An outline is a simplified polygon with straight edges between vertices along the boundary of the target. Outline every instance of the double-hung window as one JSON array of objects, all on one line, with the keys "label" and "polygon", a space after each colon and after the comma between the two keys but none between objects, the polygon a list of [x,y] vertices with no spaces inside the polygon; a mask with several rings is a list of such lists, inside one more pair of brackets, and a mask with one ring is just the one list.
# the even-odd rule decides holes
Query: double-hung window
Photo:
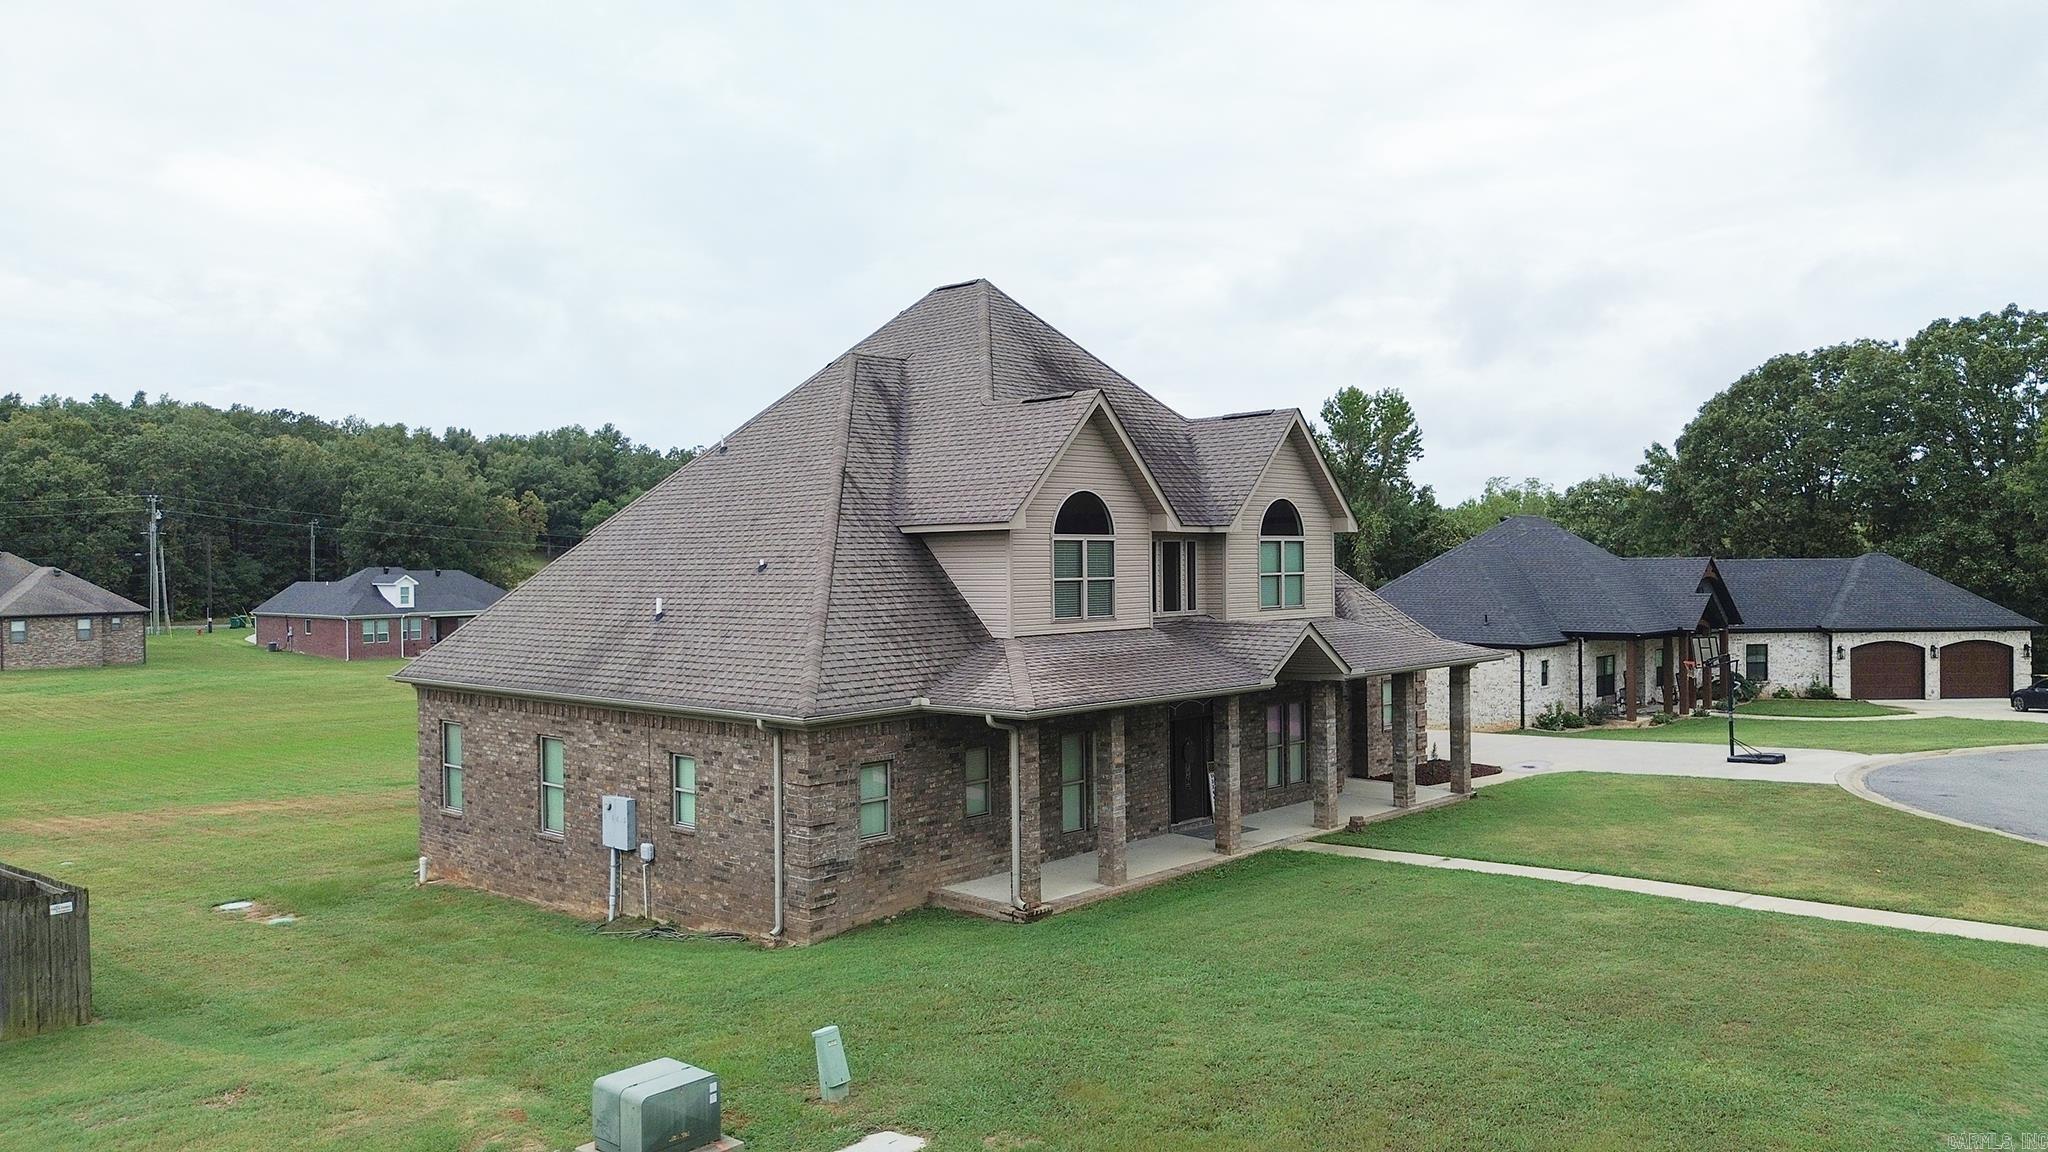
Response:
[{"label": "double-hung window", "polygon": [[441,726],[442,770],[441,807],[455,813],[463,810],[463,729],[459,723],[444,722]]},{"label": "double-hung window", "polygon": [[390,621],[387,617],[378,619],[361,621],[362,639],[365,644],[390,642]]},{"label": "double-hung window", "polygon": [[1054,619],[1095,619],[1115,616],[1115,546],[1113,524],[1105,504],[1093,492],[1081,491],[1068,496],[1055,518],[1052,562],[1053,572],[1052,602]]},{"label": "double-hung window", "polygon": [[413,606],[413,600],[414,590],[412,586],[405,584],[400,584],[397,589],[398,597],[398,607],[409,608]]},{"label": "double-hung window", "polygon": [[122,630],[124,622],[124,618],[118,615],[114,615],[109,617],[108,623],[109,631],[118,631]]},{"label": "double-hung window", "polygon": [[966,817],[987,816],[991,810],[989,776],[990,751],[985,745],[966,748],[963,753],[964,807]]},{"label": "double-hung window", "polygon": [[1750,681],[1763,682],[1769,680],[1768,644],[1754,643],[1745,645],[1745,675]]},{"label": "double-hung window", "polygon": [[26,639],[26,620],[20,619],[8,620],[8,633],[9,641],[13,643],[24,643]]},{"label": "double-hung window", "polygon": [[1060,760],[1060,807],[1062,832],[1083,831],[1092,825],[1092,734],[1085,731],[1066,732],[1061,737]]},{"label": "double-hung window", "polygon": [[1284,783],[1297,783],[1306,778],[1306,733],[1304,704],[1300,701],[1268,705],[1266,721],[1266,782],[1268,786],[1279,786]]},{"label": "double-hung window", "polygon": [[1289,500],[1276,500],[1267,510],[1262,519],[1259,544],[1259,595],[1261,609],[1298,608],[1305,604],[1305,541],[1299,512]]},{"label": "double-hung window", "polygon": [[1539,686],[1547,686],[1550,684],[1550,660],[1544,659],[1539,662]]},{"label": "double-hung window", "polygon": [[564,754],[562,740],[552,737],[541,737],[539,741],[539,790],[541,831],[560,836],[564,829]]},{"label": "double-hung window", "polygon": [[76,630],[77,638],[82,641],[89,641],[93,639],[94,631],[92,617],[78,617],[76,621]]},{"label": "double-hung window", "polygon": [[1383,731],[1391,731],[1393,727],[1394,713],[1394,690],[1391,678],[1385,678],[1381,680],[1380,703],[1380,723]]},{"label": "double-hung window", "polygon": [[695,828],[697,821],[698,781],[698,764],[692,756],[671,755],[672,788],[672,824],[682,828]]},{"label": "double-hung window", "polygon": [[887,836],[891,828],[891,761],[877,761],[863,764],[858,767],[859,835],[860,839],[872,839]]},{"label": "double-hung window", "polygon": [[424,619],[420,617],[409,617],[404,619],[402,623],[404,639],[408,641],[417,641],[423,638]]},{"label": "double-hung window", "polygon": [[1159,541],[1156,546],[1155,569],[1154,610],[1160,613],[1197,612],[1196,584],[1197,542],[1193,540],[1168,539]]}]

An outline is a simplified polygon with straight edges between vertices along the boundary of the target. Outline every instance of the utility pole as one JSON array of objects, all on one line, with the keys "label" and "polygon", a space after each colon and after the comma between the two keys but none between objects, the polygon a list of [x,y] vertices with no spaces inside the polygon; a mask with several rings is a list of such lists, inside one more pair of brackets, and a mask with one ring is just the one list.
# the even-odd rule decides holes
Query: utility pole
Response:
[{"label": "utility pole", "polygon": [[213,537],[210,532],[205,538],[206,542],[206,609],[205,613],[207,622],[210,626],[213,616]]},{"label": "utility pole", "polygon": [[161,603],[159,597],[160,582],[159,575],[160,560],[158,546],[160,512],[158,506],[158,495],[148,494],[146,498],[148,505],[147,533],[148,537],[150,622],[147,631],[153,634],[160,634],[159,627]]},{"label": "utility pole", "polygon": [[317,573],[314,546],[320,521],[315,517],[309,525],[308,562],[309,580],[317,580]]}]

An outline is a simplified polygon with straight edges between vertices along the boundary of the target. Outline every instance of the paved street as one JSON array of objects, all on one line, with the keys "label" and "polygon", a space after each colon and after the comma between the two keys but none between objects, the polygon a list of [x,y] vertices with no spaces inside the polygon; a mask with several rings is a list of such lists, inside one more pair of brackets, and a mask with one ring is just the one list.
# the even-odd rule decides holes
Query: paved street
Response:
[{"label": "paved street", "polygon": [[2020,750],[1958,753],[1941,757],[1903,761],[1871,770],[1863,779],[1864,786],[1883,797],[1914,808],[2048,843],[2048,748]]}]

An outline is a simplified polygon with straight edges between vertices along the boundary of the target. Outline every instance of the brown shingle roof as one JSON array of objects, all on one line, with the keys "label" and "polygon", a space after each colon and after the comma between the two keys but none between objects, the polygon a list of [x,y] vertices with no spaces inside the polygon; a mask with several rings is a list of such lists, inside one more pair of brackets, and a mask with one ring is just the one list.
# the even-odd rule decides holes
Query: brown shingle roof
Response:
[{"label": "brown shingle roof", "polygon": [[0,616],[10,618],[145,613],[148,609],[89,581],[54,567],[36,565],[11,552],[0,552]]},{"label": "brown shingle roof", "polygon": [[[936,290],[605,523],[582,543],[407,667],[400,680],[693,711],[808,720],[909,709],[921,697],[938,706],[1025,714],[1087,702],[1256,687],[1301,640],[1307,623],[1226,625],[1204,620],[1115,632],[995,641],[908,524],[1009,523],[1097,399],[1106,401],[1182,523],[1228,524],[1299,414],[1291,411],[1187,422],[987,284],[979,281]],[[1349,628],[1332,625],[1356,653],[1368,650]],[[1421,652],[1421,635],[1388,640]]]}]

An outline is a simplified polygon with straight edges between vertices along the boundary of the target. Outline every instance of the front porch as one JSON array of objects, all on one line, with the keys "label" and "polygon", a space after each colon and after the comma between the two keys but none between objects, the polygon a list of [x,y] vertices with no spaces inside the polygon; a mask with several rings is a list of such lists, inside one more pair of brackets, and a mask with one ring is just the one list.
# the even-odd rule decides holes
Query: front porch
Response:
[{"label": "front porch", "polygon": [[[947,886],[933,894],[934,903],[955,910],[1002,919],[1024,919],[1059,912],[1221,864],[1261,850],[1304,841],[1331,830],[1317,825],[1313,800],[1254,813],[1244,819],[1238,853],[1219,854],[1208,831],[1169,831],[1126,844],[1126,880],[1119,885],[1101,883],[1099,853],[1090,851],[1043,863],[1039,871],[1040,905],[1027,913],[1010,904],[1010,875],[1005,871]],[[1338,796],[1338,828],[1355,818],[1370,822],[1449,804],[1466,797],[1447,786],[1416,786],[1413,804],[1397,808],[1391,781],[1349,778]]]},{"label": "front porch", "polygon": [[1012,728],[1011,856],[1008,868],[943,884],[929,893],[934,904],[1010,920],[1029,920],[1217,864],[1250,852],[1303,840],[1358,820],[1371,821],[1463,799],[1471,793],[1470,666],[1451,668],[1448,724],[1451,781],[1439,786],[1419,786],[1415,770],[1428,738],[1416,712],[1423,706],[1422,670],[1406,670],[1365,678],[1319,675],[1311,667],[1291,686],[1209,701],[1187,701],[1162,716],[1117,709]]}]

